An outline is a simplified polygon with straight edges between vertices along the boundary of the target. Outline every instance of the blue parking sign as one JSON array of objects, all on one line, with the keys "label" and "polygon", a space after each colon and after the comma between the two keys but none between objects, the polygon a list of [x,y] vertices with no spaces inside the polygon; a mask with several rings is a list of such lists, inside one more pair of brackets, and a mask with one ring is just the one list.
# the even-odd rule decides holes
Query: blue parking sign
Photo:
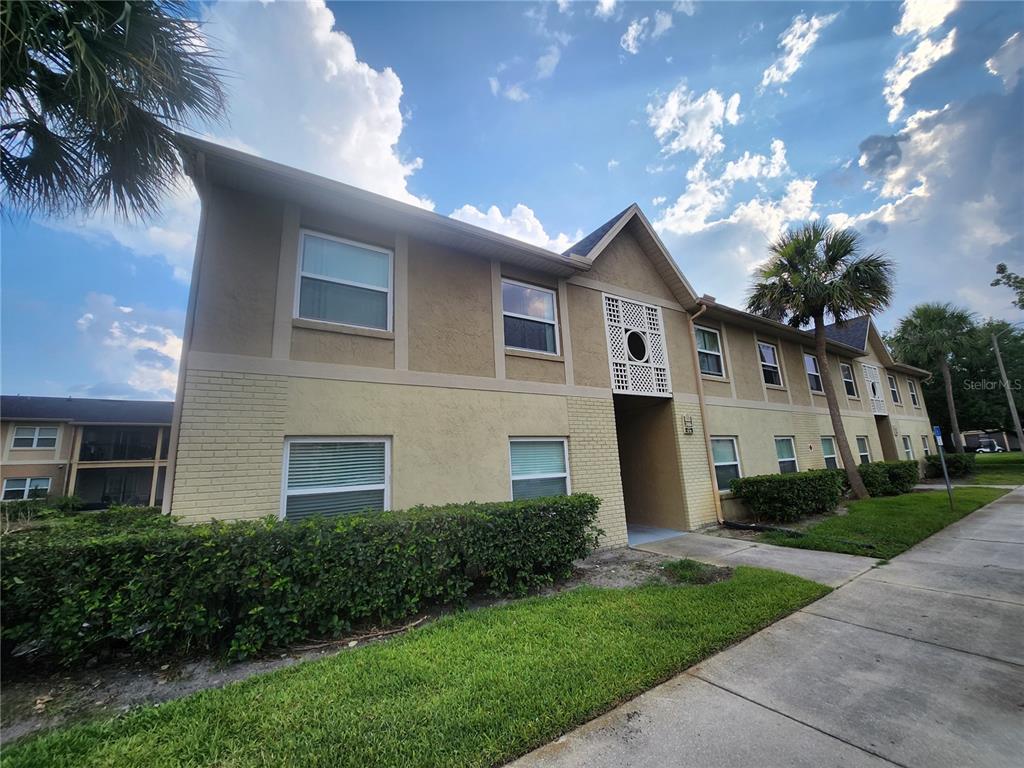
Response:
[{"label": "blue parking sign", "polygon": [[933,431],[934,435],[937,440],[941,440],[942,436],[941,427],[939,426],[933,426]]}]

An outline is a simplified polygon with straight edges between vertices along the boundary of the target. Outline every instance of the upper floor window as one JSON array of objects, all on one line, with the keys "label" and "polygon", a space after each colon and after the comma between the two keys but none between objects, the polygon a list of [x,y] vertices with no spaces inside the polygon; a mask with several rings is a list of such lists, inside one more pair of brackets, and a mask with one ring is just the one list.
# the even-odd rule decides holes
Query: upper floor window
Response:
[{"label": "upper floor window", "polygon": [[58,427],[30,427],[15,427],[12,444],[12,448],[55,448],[58,432]]},{"label": "upper floor window", "polygon": [[795,448],[795,441],[793,437],[775,437],[775,444],[780,473],[792,473],[798,471],[798,466]]},{"label": "upper floor window", "polygon": [[702,374],[720,377],[724,377],[724,365],[719,332],[710,328],[696,327],[695,330],[700,370]]},{"label": "upper floor window", "polygon": [[299,271],[297,316],[302,318],[390,331],[392,295],[392,251],[312,232],[302,232]]},{"label": "upper floor window", "polygon": [[158,428],[142,426],[118,426],[97,425],[83,427],[79,456],[79,461],[101,461],[146,460],[157,458],[157,444]]},{"label": "upper floor window", "polygon": [[898,405],[902,403],[897,381],[896,377],[892,375],[887,375],[888,382],[893,402]]},{"label": "upper floor window", "polygon": [[914,408],[920,407],[918,392],[915,381],[908,379],[907,384],[911,402]]},{"label": "upper floor window", "polygon": [[505,347],[558,355],[558,334],[555,291],[503,278],[502,287],[503,316]]},{"label": "upper floor window", "polygon": [[824,392],[817,358],[813,355],[805,353],[804,358],[805,368],[810,389],[813,392]]},{"label": "upper floor window", "polygon": [[841,363],[840,366],[841,373],[846,393],[850,398],[858,398],[858,393],[853,371],[852,366],[846,363]]},{"label": "upper floor window", "polygon": [[288,438],[285,449],[283,517],[288,520],[299,520],[319,515],[334,516],[356,513],[369,510],[383,510],[389,508],[390,442],[388,438]]},{"label": "upper floor window", "polygon": [[782,386],[782,380],[778,357],[777,348],[772,344],[764,342],[758,342],[757,345],[764,383],[769,385]]}]

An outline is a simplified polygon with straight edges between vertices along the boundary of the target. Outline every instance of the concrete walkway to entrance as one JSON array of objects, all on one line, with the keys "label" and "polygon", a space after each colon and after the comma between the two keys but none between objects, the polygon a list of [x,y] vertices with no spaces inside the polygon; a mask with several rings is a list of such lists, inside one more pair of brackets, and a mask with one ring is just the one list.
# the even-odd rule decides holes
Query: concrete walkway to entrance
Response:
[{"label": "concrete walkway to entrance", "polygon": [[727,566],[748,565],[783,571],[831,586],[837,587],[870,570],[878,561],[872,558],[836,553],[783,547],[699,533],[686,533],[675,537],[633,546],[637,549],[677,558],[688,558],[713,564]]},{"label": "concrete walkway to entrance", "polygon": [[885,565],[862,573],[826,597],[514,763],[516,767],[625,766],[716,768],[770,768],[774,766],[900,766],[927,768],[974,766],[1020,766],[1024,745],[1024,487],[938,533]]}]

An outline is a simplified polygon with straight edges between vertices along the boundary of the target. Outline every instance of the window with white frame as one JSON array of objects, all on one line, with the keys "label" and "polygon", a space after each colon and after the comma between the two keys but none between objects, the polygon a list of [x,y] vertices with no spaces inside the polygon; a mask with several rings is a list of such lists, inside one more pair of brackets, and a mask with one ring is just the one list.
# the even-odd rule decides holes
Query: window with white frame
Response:
[{"label": "window with white frame", "polygon": [[887,375],[891,396],[894,404],[901,404],[902,402],[896,377],[892,375]]},{"label": "window with white frame", "polygon": [[821,436],[821,444],[822,452],[826,468],[831,469],[838,469],[838,461],[835,438],[832,436]]},{"label": "window with white frame", "polygon": [[558,336],[556,294],[554,290],[507,279],[502,279],[503,318],[505,347],[551,354],[558,354]]},{"label": "window with white frame", "polygon": [[793,437],[775,437],[775,447],[779,465],[779,469],[781,473],[792,473],[798,471],[798,466],[795,448],[795,441]]},{"label": "window with white frame", "polygon": [[710,438],[717,485],[718,491],[729,491],[733,480],[741,477],[741,473],[738,452],[737,438],[720,436]]},{"label": "window with white frame", "polygon": [[820,371],[817,358],[813,355],[805,353],[804,358],[805,369],[807,376],[809,387],[812,392],[824,392]]},{"label": "window with white frame", "polygon": [[393,253],[389,250],[314,232],[302,231],[300,240],[299,275],[297,288],[296,317],[374,329],[391,330],[392,281]]},{"label": "window with white frame", "polygon": [[288,520],[300,520],[319,515],[330,517],[372,510],[384,510],[390,507],[390,440],[386,438],[363,437],[353,438],[310,437],[306,438],[287,438],[285,448],[283,517]]},{"label": "window with white frame", "polygon": [[869,442],[867,436],[856,436],[856,442],[859,459],[860,464],[868,464],[871,460]]},{"label": "window with white frame", "polygon": [[2,491],[2,500],[7,501],[46,497],[49,493],[52,478],[46,477],[36,478],[9,478],[4,480]]},{"label": "window with white frame", "polygon": [[776,346],[770,343],[764,342],[757,343],[764,384],[778,386],[782,386],[782,379],[777,350]]},{"label": "window with white frame", "polygon": [[928,456],[931,455],[930,440],[930,436],[926,435],[921,435],[924,456]]},{"label": "window with white frame", "polygon": [[513,500],[517,500],[565,494],[569,493],[567,443],[564,438],[510,438],[510,459],[512,494]]},{"label": "window with white frame", "polygon": [[908,390],[912,406],[916,408],[920,407],[920,403],[918,393],[916,382],[908,378],[907,382]]},{"label": "window with white frame", "polygon": [[52,448],[56,446],[58,427],[25,426],[17,426],[14,430],[11,448]]},{"label": "window with white frame", "polygon": [[903,435],[902,440],[905,457],[908,460],[912,460],[915,458],[914,456],[911,437],[907,435]]},{"label": "window with white frame", "polygon": [[852,398],[858,398],[858,393],[852,366],[846,363],[840,363],[841,374],[845,389],[847,395]]},{"label": "window with white frame", "polygon": [[703,327],[695,327],[695,333],[701,374],[720,377],[724,377],[724,365],[720,335],[717,330]]}]

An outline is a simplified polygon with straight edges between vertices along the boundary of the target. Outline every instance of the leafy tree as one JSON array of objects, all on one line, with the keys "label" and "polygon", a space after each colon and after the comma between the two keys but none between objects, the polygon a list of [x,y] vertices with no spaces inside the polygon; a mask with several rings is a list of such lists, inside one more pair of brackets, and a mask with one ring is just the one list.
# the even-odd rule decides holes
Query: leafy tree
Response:
[{"label": "leafy tree", "polygon": [[757,270],[748,302],[748,311],[799,327],[813,323],[816,352],[824,391],[835,436],[852,491],[857,498],[866,498],[868,493],[858,471],[843,425],[827,355],[825,328],[827,315],[840,323],[854,316],[877,313],[889,305],[892,297],[893,264],[878,253],[863,255],[859,234],[853,230],[838,230],[816,221],[784,233],[770,247],[771,255],[767,263]]},{"label": "leafy tree", "polygon": [[1009,271],[1006,263],[999,263],[996,268],[997,277],[989,284],[993,287],[1004,285],[1014,291],[1017,297],[1013,304],[1020,309],[1024,310],[1024,276]]},{"label": "leafy tree", "polygon": [[211,121],[224,115],[225,98],[215,54],[206,46],[195,21],[188,17],[189,4],[181,0],[125,0],[104,2],[100,0],[5,0],[0,6],[0,55],[3,61],[0,100],[0,174],[4,183],[4,209],[52,216],[109,206],[125,217],[143,217],[156,211],[165,192],[180,178],[181,160],[176,149],[175,132],[193,120]]},{"label": "leafy tree", "polygon": [[962,453],[964,449],[961,438],[953,382],[954,370],[963,370],[962,361],[965,355],[977,340],[977,327],[973,316],[970,312],[947,303],[924,303],[914,307],[909,315],[901,319],[891,338],[893,350],[900,359],[910,364],[938,372],[941,378],[949,421],[949,430],[955,451]]}]

